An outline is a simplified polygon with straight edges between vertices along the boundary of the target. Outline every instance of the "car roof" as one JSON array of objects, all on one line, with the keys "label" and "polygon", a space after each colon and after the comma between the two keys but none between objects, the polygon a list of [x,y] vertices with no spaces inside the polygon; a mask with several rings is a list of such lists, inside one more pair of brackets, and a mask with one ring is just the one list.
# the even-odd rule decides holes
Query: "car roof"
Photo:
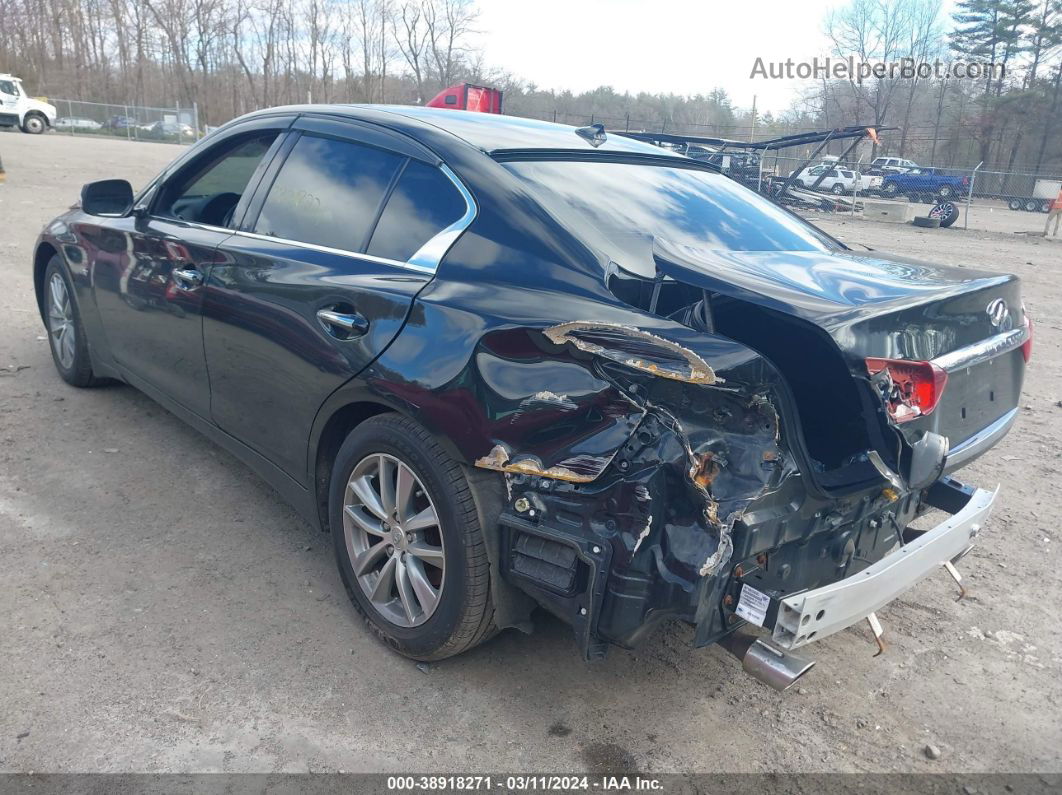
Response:
[{"label": "car roof", "polygon": [[292,106],[288,108],[272,108],[270,112],[289,110],[308,113],[323,113],[365,120],[378,120],[378,112],[400,117],[416,126],[430,126],[444,131],[487,153],[509,150],[577,150],[615,152],[669,156],[685,161],[689,159],[653,145],[609,132],[606,141],[597,147],[575,133],[576,127],[514,116],[449,109],[399,105],[354,105],[334,104]]}]

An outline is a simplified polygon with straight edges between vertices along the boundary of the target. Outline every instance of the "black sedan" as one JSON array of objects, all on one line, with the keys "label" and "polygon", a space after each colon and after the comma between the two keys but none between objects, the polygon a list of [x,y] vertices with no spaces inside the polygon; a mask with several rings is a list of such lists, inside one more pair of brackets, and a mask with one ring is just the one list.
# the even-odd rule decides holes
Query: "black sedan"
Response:
[{"label": "black sedan", "polygon": [[[61,378],[82,388],[113,378],[134,385],[245,461],[332,538],[343,582],[369,627],[400,653],[426,661],[460,653],[507,627],[526,628],[537,605],[570,622],[585,658],[601,657],[611,643],[633,648],[665,620],[690,622],[698,646],[722,641],[760,679],[784,689],[811,665],[792,651],[867,618],[878,632],[877,610],[933,571],[952,572],[987,518],[996,494],[959,483],[950,474],[994,445],[1013,425],[1032,335],[1015,277],[854,251],[702,162],[613,134],[486,114],[404,107],[304,106],[256,112],[228,124],[188,150],[138,195],[121,179],[85,185],[81,205],[46,226],[32,255],[38,302]],[[931,507],[947,514],[927,532],[908,525]]]}]

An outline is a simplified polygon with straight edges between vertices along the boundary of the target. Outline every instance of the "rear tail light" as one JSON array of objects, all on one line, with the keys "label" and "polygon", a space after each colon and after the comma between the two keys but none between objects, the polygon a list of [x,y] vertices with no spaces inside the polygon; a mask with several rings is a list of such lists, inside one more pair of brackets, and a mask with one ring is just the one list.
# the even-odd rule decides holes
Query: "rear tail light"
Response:
[{"label": "rear tail light", "polygon": [[898,423],[906,422],[931,413],[939,403],[948,380],[948,373],[931,362],[876,358],[866,358],[866,366],[874,384],[880,390],[890,416]]},{"label": "rear tail light", "polygon": [[1033,323],[1031,317],[1025,311],[1023,306],[1023,312],[1024,318],[1023,323],[1028,333],[1026,341],[1022,344],[1021,349],[1024,360],[1027,364],[1031,358],[1033,338]]},{"label": "rear tail light", "polygon": [[962,178],[962,183],[961,183],[964,187],[969,185],[970,183],[970,179],[967,175]]}]

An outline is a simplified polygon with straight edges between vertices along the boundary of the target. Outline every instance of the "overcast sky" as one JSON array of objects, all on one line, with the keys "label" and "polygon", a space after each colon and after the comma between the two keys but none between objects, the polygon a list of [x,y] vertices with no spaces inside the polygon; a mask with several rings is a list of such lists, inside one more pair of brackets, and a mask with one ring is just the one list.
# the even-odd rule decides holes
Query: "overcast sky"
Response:
[{"label": "overcast sky", "polygon": [[829,8],[842,4],[844,0],[762,0],[726,4],[704,0],[479,0],[481,15],[478,26],[487,61],[545,89],[580,91],[607,84],[619,91],[673,92],[679,94],[708,93],[713,87],[725,88],[738,108],[750,108],[755,93],[759,111],[784,111],[795,97],[800,82],[749,78],[757,55],[766,61],[805,60],[830,54],[822,32],[822,19]]}]

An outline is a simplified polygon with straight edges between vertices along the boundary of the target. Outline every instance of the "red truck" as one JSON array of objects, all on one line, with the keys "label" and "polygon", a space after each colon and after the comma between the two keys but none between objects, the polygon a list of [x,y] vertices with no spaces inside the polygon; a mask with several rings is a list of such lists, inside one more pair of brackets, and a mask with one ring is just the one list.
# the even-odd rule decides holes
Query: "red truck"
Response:
[{"label": "red truck", "polygon": [[451,86],[443,90],[426,104],[430,107],[458,109],[478,112],[498,114],[502,114],[502,91],[494,88],[466,83]]}]

